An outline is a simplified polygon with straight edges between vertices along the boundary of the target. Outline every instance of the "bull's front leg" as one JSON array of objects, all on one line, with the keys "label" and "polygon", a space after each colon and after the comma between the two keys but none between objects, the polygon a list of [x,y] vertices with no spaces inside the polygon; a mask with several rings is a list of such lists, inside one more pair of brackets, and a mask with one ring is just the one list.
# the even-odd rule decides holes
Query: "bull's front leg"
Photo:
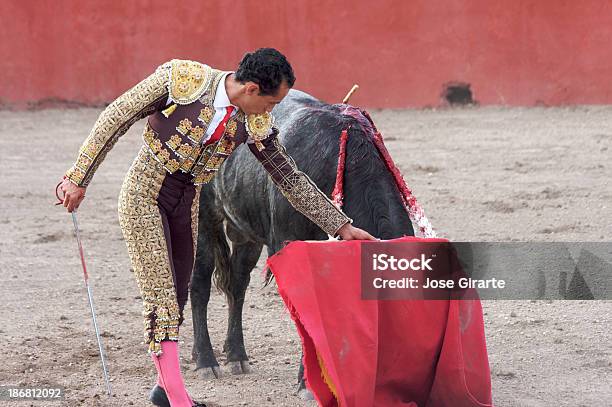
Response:
[{"label": "bull's front leg", "polygon": [[249,372],[248,356],[245,349],[243,333],[242,314],[246,290],[250,281],[250,273],[257,263],[261,253],[263,245],[257,243],[248,242],[238,244],[234,243],[230,262],[231,282],[229,289],[230,296],[228,296],[229,314],[227,335],[223,350],[227,353],[227,362],[230,367],[231,374],[240,374]]}]

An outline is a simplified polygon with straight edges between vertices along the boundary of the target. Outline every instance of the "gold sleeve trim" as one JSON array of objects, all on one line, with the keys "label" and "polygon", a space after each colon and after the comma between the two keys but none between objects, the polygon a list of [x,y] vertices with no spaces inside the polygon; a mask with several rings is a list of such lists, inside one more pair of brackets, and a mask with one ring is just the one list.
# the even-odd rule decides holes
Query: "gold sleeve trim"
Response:
[{"label": "gold sleeve trim", "polygon": [[[348,222],[352,223],[354,221],[337,207],[333,203],[316,185],[307,175],[298,169],[292,157],[288,155],[284,147],[279,141],[275,136],[272,141],[275,146],[277,151],[291,167],[292,171],[284,172],[281,180],[272,178],[283,194],[294,208],[306,216],[328,234],[335,237],[339,229]],[[261,152],[266,157],[262,163],[267,167],[274,164],[275,161],[273,156],[268,156],[265,150]]]},{"label": "gold sleeve trim", "polygon": [[86,187],[100,164],[117,141],[131,126],[134,122],[151,114],[155,109],[155,104],[167,95],[168,71],[167,65],[162,65],[154,73],[137,84],[111,103],[99,116],[89,135],[80,148],[76,163],[66,173],[67,178],[76,185]]}]

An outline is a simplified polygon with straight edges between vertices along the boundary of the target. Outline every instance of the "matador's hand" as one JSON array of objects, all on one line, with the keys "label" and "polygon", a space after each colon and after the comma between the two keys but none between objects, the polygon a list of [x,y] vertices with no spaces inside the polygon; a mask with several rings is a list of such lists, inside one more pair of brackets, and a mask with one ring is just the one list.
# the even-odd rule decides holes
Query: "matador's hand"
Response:
[{"label": "matador's hand", "polygon": [[71,182],[67,179],[64,179],[59,187],[64,194],[63,203],[62,201],[63,206],[67,208],[68,212],[72,212],[79,207],[80,204],[85,197],[86,188],[77,186]]},{"label": "matador's hand", "polygon": [[351,223],[347,223],[338,230],[338,235],[344,240],[379,240],[371,235],[366,231],[359,228],[354,227]]}]

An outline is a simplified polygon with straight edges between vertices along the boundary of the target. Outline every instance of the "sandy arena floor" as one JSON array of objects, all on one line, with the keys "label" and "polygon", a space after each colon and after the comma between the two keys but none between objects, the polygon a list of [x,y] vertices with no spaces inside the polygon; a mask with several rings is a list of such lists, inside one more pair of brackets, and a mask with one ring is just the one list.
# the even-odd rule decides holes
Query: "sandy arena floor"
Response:
[{"label": "sandy arena floor", "polygon": [[[0,385],[40,386],[45,384],[66,386],[67,398],[62,403],[26,402],[14,405],[111,406],[148,406],[145,397],[155,378],[155,370],[141,342],[141,304],[117,221],[117,198],[122,179],[138,149],[143,122],[137,123],[117,144],[95,176],[79,215],[99,321],[108,353],[114,393],[111,402],[105,397],[99,359],[70,218],[62,207],[54,207],[54,186],[72,161],[98,115],[99,109],[0,112],[0,277],[0,297],[5,308],[0,317],[0,333],[3,340]],[[391,152],[440,235],[456,240],[493,241],[608,241],[612,223],[611,153],[612,149],[612,107],[577,107],[573,108],[474,108],[451,110],[389,110],[372,112]],[[609,404],[612,399],[612,302],[595,301],[549,302],[484,302],[494,399],[497,406],[589,406]],[[300,343],[289,316],[273,286],[261,289],[261,275],[256,269],[245,307],[246,341],[253,373],[241,376],[226,375],[216,381],[201,381],[189,361],[192,343],[191,314],[188,310],[180,344],[185,379],[193,396],[220,406],[314,406],[293,396]],[[220,362],[225,361],[221,351],[226,325],[226,308],[223,298],[216,292],[212,301],[209,324]]]}]

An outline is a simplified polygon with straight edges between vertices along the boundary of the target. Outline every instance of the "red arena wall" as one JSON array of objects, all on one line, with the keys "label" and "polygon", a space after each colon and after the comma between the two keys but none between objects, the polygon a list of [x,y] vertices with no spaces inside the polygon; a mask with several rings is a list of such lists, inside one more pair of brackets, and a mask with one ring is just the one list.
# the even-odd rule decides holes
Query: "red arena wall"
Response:
[{"label": "red arena wall", "polygon": [[606,104],[612,102],[612,83],[609,79],[612,65],[612,3],[605,0],[517,0],[513,1],[449,0],[308,1],[304,0],[231,1],[181,1],[3,0],[0,4],[0,104],[11,107],[23,107],[66,102],[89,105],[99,105],[110,101],[156,68],[160,63],[173,58],[195,59],[225,70],[232,70],[246,51],[265,46],[275,47],[285,53],[296,71],[297,87],[329,102],[339,102],[355,82],[361,87],[350,102],[369,107],[415,107],[440,105],[444,84],[451,82],[468,83],[478,103],[515,105]]}]

